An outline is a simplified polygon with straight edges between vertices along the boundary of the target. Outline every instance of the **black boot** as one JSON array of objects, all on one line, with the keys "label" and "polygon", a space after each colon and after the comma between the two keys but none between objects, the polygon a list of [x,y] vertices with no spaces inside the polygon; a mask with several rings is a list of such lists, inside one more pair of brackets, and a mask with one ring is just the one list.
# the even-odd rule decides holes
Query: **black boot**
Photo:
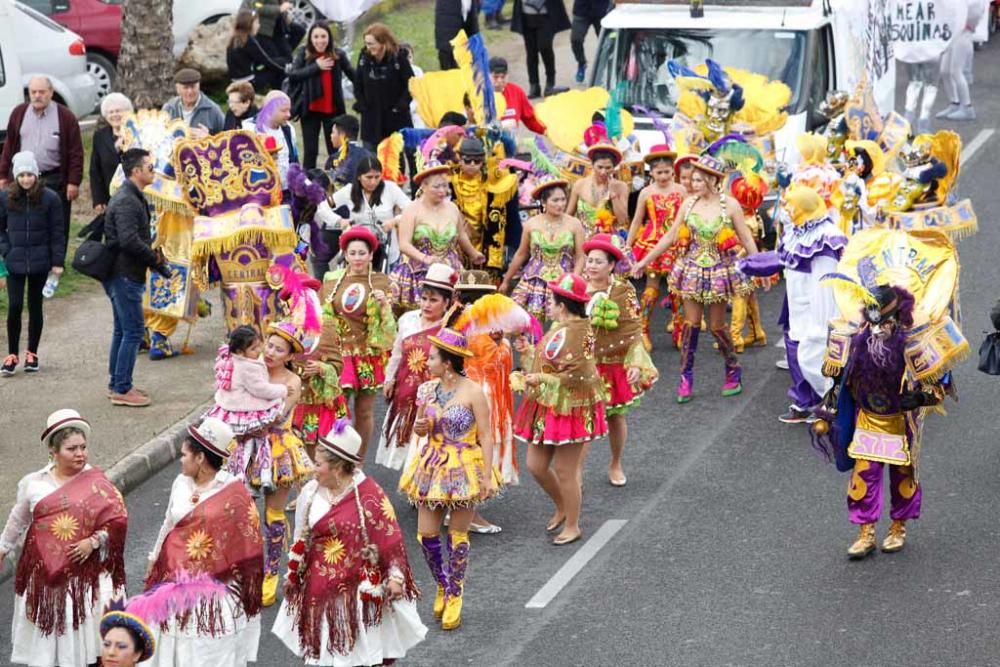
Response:
[{"label": "black boot", "polygon": [[546,97],[566,92],[569,90],[567,87],[558,87],[552,82],[547,82],[544,92],[544,96]]},{"label": "black boot", "polygon": [[536,98],[541,97],[541,91],[540,87],[538,83],[531,83],[529,86],[528,97],[533,99]]},{"label": "black boot", "polygon": [[485,23],[487,29],[496,30],[500,30],[501,26],[496,13],[491,15],[487,15]]}]

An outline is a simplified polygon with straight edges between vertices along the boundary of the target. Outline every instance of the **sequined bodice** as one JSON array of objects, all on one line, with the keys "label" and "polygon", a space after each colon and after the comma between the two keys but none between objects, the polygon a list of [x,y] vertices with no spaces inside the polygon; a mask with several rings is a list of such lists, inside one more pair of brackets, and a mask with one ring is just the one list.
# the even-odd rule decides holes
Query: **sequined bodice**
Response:
[{"label": "sequined bodice", "polygon": [[613,231],[615,223],[615,218],[611,209],[610,200],[606,199],[596,206],[593,205],[581,198],[577,200],[577,216],[584,225],[588,237],[595,233],[609,233]]},{"label": "sequined bodice", "polygon": [[427,415],[433,420],[433,436],[442,438],[445,443],[453,445],[462,444],[467,445],[477,443],[476,421],[473,411],[467,406],[460,404],[451,405],[443,410],[436,404],[430,404],[427,408]]},{"label": "sequined bodice", "polygon": [[685,222],[691,234],[691,247],[689,251],[698,265],[704,267],[710,267],[719,263],[720,255],[717,243],[717,238],[721,231],[731,226],[727,218],[721,215],[709,220],[692,211],[687,214]]},{"label": "sequined bodice", "polygon": [[419,223],[414,227],[413,238],[413,242],[421,251],[440,256],[446,254],[454,243],[456,239],[458,231],[454,225],[450,225],[446,228],[442,230],[437,230],[424,223]]},{"label": "sequined bodice", "polygon": [[538,264],[537,271],[538,276],[548,281],[556,280],[565,272],[572,269],[575,245],[575,239],[573,233],[567,229],[557,234],[554,239],[548,239],[542,230],[535,230],[530,233],[530,254],[532,263]]}]

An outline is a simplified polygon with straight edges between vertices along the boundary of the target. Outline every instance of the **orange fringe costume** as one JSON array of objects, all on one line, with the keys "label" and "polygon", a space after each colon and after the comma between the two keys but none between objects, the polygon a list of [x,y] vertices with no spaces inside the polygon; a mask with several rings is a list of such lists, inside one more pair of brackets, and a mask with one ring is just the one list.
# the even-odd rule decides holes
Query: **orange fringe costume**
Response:
[{"label": "orange fringe costume", "polygon": [[466,375],[481,386],[491,408],[491,425],[495,444],[493,466],[500,471],[505,486],[518,484],[518,466],[513,438],[513,421],[514,407],[510,376],[513,369],[513,353],[509,341],[502,337],[495,338],[493,334],[483,333],[468,337],[468,345],[474,356],[465,361]]}]

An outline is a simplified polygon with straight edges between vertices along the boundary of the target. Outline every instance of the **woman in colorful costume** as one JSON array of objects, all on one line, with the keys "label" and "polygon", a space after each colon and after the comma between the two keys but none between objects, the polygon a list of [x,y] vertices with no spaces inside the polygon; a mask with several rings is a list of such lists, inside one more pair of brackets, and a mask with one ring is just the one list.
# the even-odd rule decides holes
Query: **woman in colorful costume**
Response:
[{"label": "woman in colorful costume", "polygon": [[583,246],[586,236],[585,229],[578,219],[565,213],[567,198],[567,184],[566,180],[549,178],[541,180],[532,192],[532,198],[541,202],[542,212],[532,217],[524,224],[520,244],[512,260],[499,289],[502,293],[509,293],[511,282],[524,267],[517,285],[511,295],[512,299],[539,320],[545,320],[551,298],[549,284],[565,273],[582,271],[584,259]]},{"label": "woman in colorful costume", "polygon": [[[302,379],[290,368],[294,357],[303,352],[302,331],[287,320],[269,326],[264,351],[264,360],[272,384],[285,384],[289,388],[283,415],[262,433],[255,435],[251,439],[237,441],[225,468],[232,474],[243,478],[254,489],[261,489],[261,471],[269,464],[275,492],[265,495],[265,576],[263,590],[263,606],[270,606],[276,601],[280,561],[286,545],[288,530],[285,509],[290,489],[311,479],[313,469],[303,443],[292,428],[292,416],[302,394]],[[266,451],[269,456],[255,454]]]},{"label": "woman in colorful costume", "polygon": [[588,238],[596,233],[625,233],[629,224],[627,213],[628,185],[614,177],[614,173],[623,158],[621,151],[609,142],[605,136],[588,147],[587,156],[592,165],[592,173],[576,181],[573,185],[569,196],[568,214],[579,218],[583,224]]},{"label": "woman in colorful costume", "polygon": [[207,416],[199,426],[188,426],[188,437],[181,446],[180,473],[173,483],[163,525],[151,552],[145,581],[147,593],[160,585],[176,584],[193,575],[207,575],[227,585],[228,593],[221,599],[206,596],[193,610],[177,612],[167,620],[152,627],[157,648],[152,667],[186,667],[192,665],[211,665],[215,667],[239,667],[256,661],[260,633],[261,587],[264,574],[261,557],[262,543],[257,508],[241,480],[223,469],[233,440],[232,430],[221,420]]},{"label": "woman in colorful costume", "polygon": [[[743,296],[734,298],[731,304],[731,316],[730,333],[736,353],[743,353],[747,344],[761,348],[768,344],[760,313],[759,303],[755,292]],[[732,195],[741,207],[745,223],[756,243],[764,238],[764,224],[758,213],[768,189],[766,182],[758,173],[748,170],[730,179],[729,188]],[[763,276],[762,280],[769,286],[776,276]],[[746,328],[747,334],[743,335]]]},{"label": "woman in colorful costume", "polygon": [[427,629],[420,620],[415,602],[419,595],[407,557],[403,536],[392,504],[380,486],[360,470],[362,439],[345,418],[336,422],[329,433],[320,436],[316,462],[316,478],[302,489],[285,586],[285,597],[271,631],[307,665],[335,665],[339,667],[391,664],[424,639]]},{"label": "woman in colorful costume", "polygon": [[[443,327],[436,335],[429,336],[432,347],[428,357],[428,368],[433,379],[421,385],[417,395],[418,414],[413,432],[424,440],[400,479],[399,488],[418,509],[418,538],[430,570],[438,585],[433,608],[435,617],[440,618],[444,631],[460,627],[466,571],[470,548],[468,531],[477,505],[496,493],[499,481],[492,466],[493,446],[489,404],[479,385],[464,376],[464,360],[471,357],[464,335]],[[441,542],[441,526],[446,513],[450,513],[447,547]]]},{"label": "woman in colorful costume", "polygon": [[458,280],[458,274],[449,266],[442,264],[431,264],[421,284],[420,309],[406,313],[399,318],[398,329],[386,371],[384,391],[388,406],[375,462],[392,469],[401,469],[410,456],[412,431],[417,412],[415,401],[419,386],[429,379],[427,361],[431,344],[428,336],[437,334],[454,302],[454,287]]},{"label": "woman in colorful costume", "polygon": [[610,395],[605,405],[611,453],[608,472],[610,484],[617,487],[625,486],[627,479],[620,463],[627,438],[626,414],[638,405],[642,396],[658,378],[658,373],[643,344],[639,305],[634,288],[628,280],[614,276],[615,265],[625,259],[619,238],[606,234],[597,234],[584,244],[586,255],[586,275],[590,297],[588,309],[595,337],[594,355],[597,369]]},{"label": "woman in colorful costume", "polygon": [[585,279],[575,274],[566,274],[552,284],[554,325],[535,348],[521,344],[522,363],[532,371],[522,378],[528,389],[516,413],[514,425],[515,437],[529,444],[527,465],[530,472],[555,505],[555,512],[545,528],[550,532],[563,529],[552,542],[557,545],[569,544],[582,538],[579,520],[582,499],[580,467],[585,445],[609,432],[604,408],[608,395],[604,382],[594,382],[597,372],[594,353],[595,336],[585,308],[590,299]]},{"label": "woman in colorful costume", "polygon": [[363,462],[374,427],[374,404],[376,395],[384,387],[387,356],[396,336],[396,321],[389,298],[390,280],[384,273],[373,271],[372,262],[379,245],[376,235],[365,227],[355,226],[343,233],[339,241],[341,250],[347,262],[347,267],[328,273],[324,280],[322,300],[329,308],[327,315],[336,325],[340,338],[343,358],[343,369],[340,374],[340,387],[350,397],[354,397],[354,416],[356,427],[362,438],[361,457]]},{"label": "woman in colorful costume", "polygon": [[707,305],[709,326],[725,362],[725,379],[722,390],[724,396],[736,395],[742,391],[740,366],[725,318],[726,303],[737,297],[749,294],[753,288],[752,283],[737,270],[736,261],[746,253],[753,254],[757,252],[753,238],[743,219],[742,210],[737,200],[719,191],[720,182],[725,176],[722,163],[712,156],[702,155],[695,163],[692,183],[695,194],[684,202],[674,226],[633,269],[633,276],[639,277],[647,266],[677,241],[683,228],[692,240],[685,253],[677,257],[669,281],[670,289],[684,300],[685,321],[682,332],[681,361],[681,376],[677,390],[677,401],[682,404],[691,400],[694,380],[694,362],[703,314]]},{"label": "woman in colorful costume", "polygon": [[75,410],[62,409],[50,414],[40,440],[48,450],[51,462],[39,471],[27,475],[18,483],[16,500],[0,539],[0,565],[24,538],[23,547],[15,569],[11,664],[75,667],[95,663],[100,652],[98,626],[102,610],[115,595],[123,594],[125,582],[124,548],[127,529],[127,513],[121,495],[102,471],[87,464],[90,426]]},{"label": "woman in colorful costume", "polygon": [[[688,196],[686,189],[674,181],[674,161],[677,155],[667,144],[655,145],[643,160],[649,166],[652,182],[640,191],[636,205],[636,211],[631,223],[625,245],[632,250],[632,255],[636,261],[642,260],[667,232],[676,218],[681,204]],[[652,343],[649,332],[652,312],[660,296],[660,282],[666,281],[673,267],[674,257],[681,248],[670,248],[648,267],[646,273],[646,284],[640,300],[643,343],[647,351],[652,351]],[[672,317],[668,324],[668,332],[672,333],[675,346],[679,344],[681,329],[681,299],[676,295],[670,294]],[[682,238],[677,245],[681,246],[687,242]]]},{"label": "woman in colorful costume", "polygon": [[899,551],[906,543],[906,522],[920,517],[922,487],[918,478],[918,463],[925,417],[929,410],[954,391],[950,371],[969,354],[969,345],[951,316],[959,268],[954,246],[945,233],[925,231],[915,236],[902,231],[870,229],[853,235],[834,274],[825,277],[824,282],[832,285],[842,319],[832,321],[823,372],[837,382],[824,401],[823,420],[814,425],[814,442],[835,461],[839,470],[852,472],[847,501],[849,518],[861,531],[847,552],[851,559],[863,558],[876,549],[876,524],[882,513],[884,465],[889,466],[892,523],[880,548],[885,552]]},{"label": "woman in colorful costume", "polygon": [[398,228],[401,259],[390,271],[393,301],[400,310],[413,310],[419,307],[420,285],[431,263],[444,263],[457,273],[462,269],[461,249],[473,264],[482,264],[486,257],[473,247],[469,239],[462,213],[454,203],[449,200],[449,166],[438,163],[431,163],[414,176],[413,182],[420,187],[417,199],[402,212]]}]

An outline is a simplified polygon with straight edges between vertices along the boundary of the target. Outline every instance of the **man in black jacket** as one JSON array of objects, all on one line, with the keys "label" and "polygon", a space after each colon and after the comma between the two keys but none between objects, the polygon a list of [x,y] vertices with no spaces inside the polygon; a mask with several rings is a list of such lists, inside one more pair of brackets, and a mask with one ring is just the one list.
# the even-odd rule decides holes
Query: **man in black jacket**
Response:
[{"label": "man in black jacket", "polygon": [[109,360],[109,397],[113,405],[136,407],[148,406],[151,401],[146,393],[134,387],[132,379],[135,362],[144,333],[143,294],[145,290],[147,269],[151,268],[167,278],[171,277],[171,271],[161,251],[152,249],[149,209],[142,190],[153,182],[154,168],[148,151],[141,149],[130,149],[122,155],[122,168],[128,179],[112,197],[105,212],[105,229],[106,245],[117,254],[111,276],[104,284],[105,290],[111,300],[114,318],[114,328]]},{"label": "man in black jacket", "polygon": [[467,36],[471,38],[475,34],[479,32],[478,14],[480,9],[480,0],[436,0],[435,9],[435,43],[439,58],[439,65],[442,70],[457,69],[458,65],[455,60],[450,42],[457,35],[460,30],[464,30]]}]

